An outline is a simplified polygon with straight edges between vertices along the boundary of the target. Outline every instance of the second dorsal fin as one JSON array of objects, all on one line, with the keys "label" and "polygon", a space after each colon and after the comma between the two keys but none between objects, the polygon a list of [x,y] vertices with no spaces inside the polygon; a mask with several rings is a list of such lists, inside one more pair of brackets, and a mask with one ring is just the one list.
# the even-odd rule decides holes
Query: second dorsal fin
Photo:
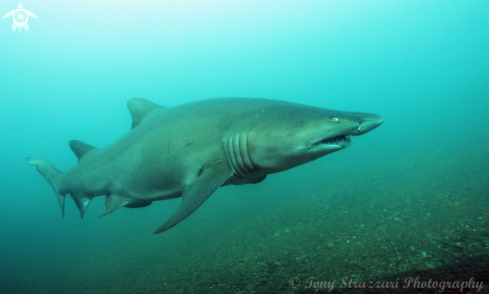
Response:
[{"label": "second dorsal fin", "polygon": [[156,104],[148,100],[141,98],[131,98],[127,103],[128,108],[130,113],[132,117],[132,128],[134,128],[140,124],[143,120],[150,116],[155,112],[163,107]]},{"label": "second dorsal fin", "polygon": [[74,152],[78,159],[78,162],[80,162],[85,155],[94,149],[96,149],[96,148],[90,145],[80,141],[76,140],[71,140],[70,142],[69,140],[69,145],[73,152]]}]

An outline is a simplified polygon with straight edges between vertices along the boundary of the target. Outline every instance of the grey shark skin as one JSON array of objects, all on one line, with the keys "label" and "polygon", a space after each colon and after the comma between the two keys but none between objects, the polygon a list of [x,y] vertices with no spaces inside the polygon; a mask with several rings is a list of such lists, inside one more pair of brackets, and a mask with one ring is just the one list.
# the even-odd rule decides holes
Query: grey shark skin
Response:
[{"label": "grey shark skin", "polygon": [[141,98],[133,98],[128,101],[128,107],[132,117],[132,130],[106,147],[97,148],[78,141],[70,141],[70,146],[79,160],[79,164],[64,173],[45,160],[28,158],[27,163],[35,166],[51,185],[56,193],[64,216],[65,195],[70,194],[79,209],[82,219],[92,198],[105,195],[105,211],[101,216],[107,215],[121,207],[144,207],[155,201],[182,197],[182,203],[166,222],[153,233],[160,233],[173,227],[192,213],[220,186],[261,182],[269,174],[283,171],[345,148],[351,144],[351,136],[363,135],[381,125],[384,119],[380,116],[372,114],[338,111],[275,100],[252,98],[219,98],[197,101],[169,108],[163,107]]}]

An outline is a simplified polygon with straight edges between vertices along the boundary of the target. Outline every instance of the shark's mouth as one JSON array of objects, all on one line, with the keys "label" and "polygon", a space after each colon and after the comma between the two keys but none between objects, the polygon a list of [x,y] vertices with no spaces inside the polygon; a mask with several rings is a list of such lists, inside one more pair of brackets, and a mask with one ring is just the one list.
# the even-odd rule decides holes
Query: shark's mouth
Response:
[{"label": "shark's mouth", "polygon": [[317,143],[316,145],[337,145],[342,147],[346,147],[350,145],[352,140],[351,139],[351,135],[341,135],[331,138],[325,139]]}]

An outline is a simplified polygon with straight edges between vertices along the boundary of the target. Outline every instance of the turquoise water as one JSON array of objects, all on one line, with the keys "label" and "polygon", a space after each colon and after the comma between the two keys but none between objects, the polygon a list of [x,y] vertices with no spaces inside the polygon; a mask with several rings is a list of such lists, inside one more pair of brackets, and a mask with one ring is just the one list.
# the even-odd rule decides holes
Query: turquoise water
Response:
[{"label": "turquoise water", "polygon": [[[473,276],[487,283],[487,267],[489,239],[488,189],[489,141],[486,130],[489,123],[489,2],[479,1],[142,1],[132,3],[111,1],[34,1],[21,3],[39,18],[28,17],[29,31],[12,30],[12,17],[2,19],[0,29],[0,119],[1,150],[0,170],[0,283],[3,293],[310,293],[305,280],[312,276],[321,281],[337,281],[337,291],[343,276],[359,281],[435,276],[438,281],[464,281]],[[25,157],[47,158],[63,171],[78,163],[67,143],[74,138],[98,147],[105,146],[130,130],[131,120],[125,104],[130,97],[142,97],[168,107],[191,101],[215,97],[260,97],[277,99],[333,109],[374,113],[386,117],[383,126],[355,140],[349,148],[288,171],[272,175],[257,185],[221,187],[200,209],[176,227],[160,235],[151,234],[176,208],[181,200],[161,201],[145,208],[123,209],[101,219],[96,218],[103,210],[102,196],[94,200],[82,221],[72,200],[67,200],[64,220],[50,185],[30,166],[25,164]],[[2,1],[0,8],[4,13],[17,9],[18,2]],[[297,276],[303,283],[294,290],[288,281]]]}]

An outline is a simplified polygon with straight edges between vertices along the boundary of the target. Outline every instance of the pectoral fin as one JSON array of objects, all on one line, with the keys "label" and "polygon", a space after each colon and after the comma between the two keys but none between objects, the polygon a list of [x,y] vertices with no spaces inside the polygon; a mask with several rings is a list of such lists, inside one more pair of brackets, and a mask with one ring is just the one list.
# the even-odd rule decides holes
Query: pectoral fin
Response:
[{"label": "pectoral fin", "polygon": [[228,168],[219,170],[216,170],[212,168],[209,168],[204,170],[200,176],[193,182],[186,187],[183,192],[181,205],[178,208],[166,222],[156,230],[153,232],[156,234],[164,232],[177,224],[186,218],[191,214],[205,202],[215,190],[221,186],[233,173]]}]

